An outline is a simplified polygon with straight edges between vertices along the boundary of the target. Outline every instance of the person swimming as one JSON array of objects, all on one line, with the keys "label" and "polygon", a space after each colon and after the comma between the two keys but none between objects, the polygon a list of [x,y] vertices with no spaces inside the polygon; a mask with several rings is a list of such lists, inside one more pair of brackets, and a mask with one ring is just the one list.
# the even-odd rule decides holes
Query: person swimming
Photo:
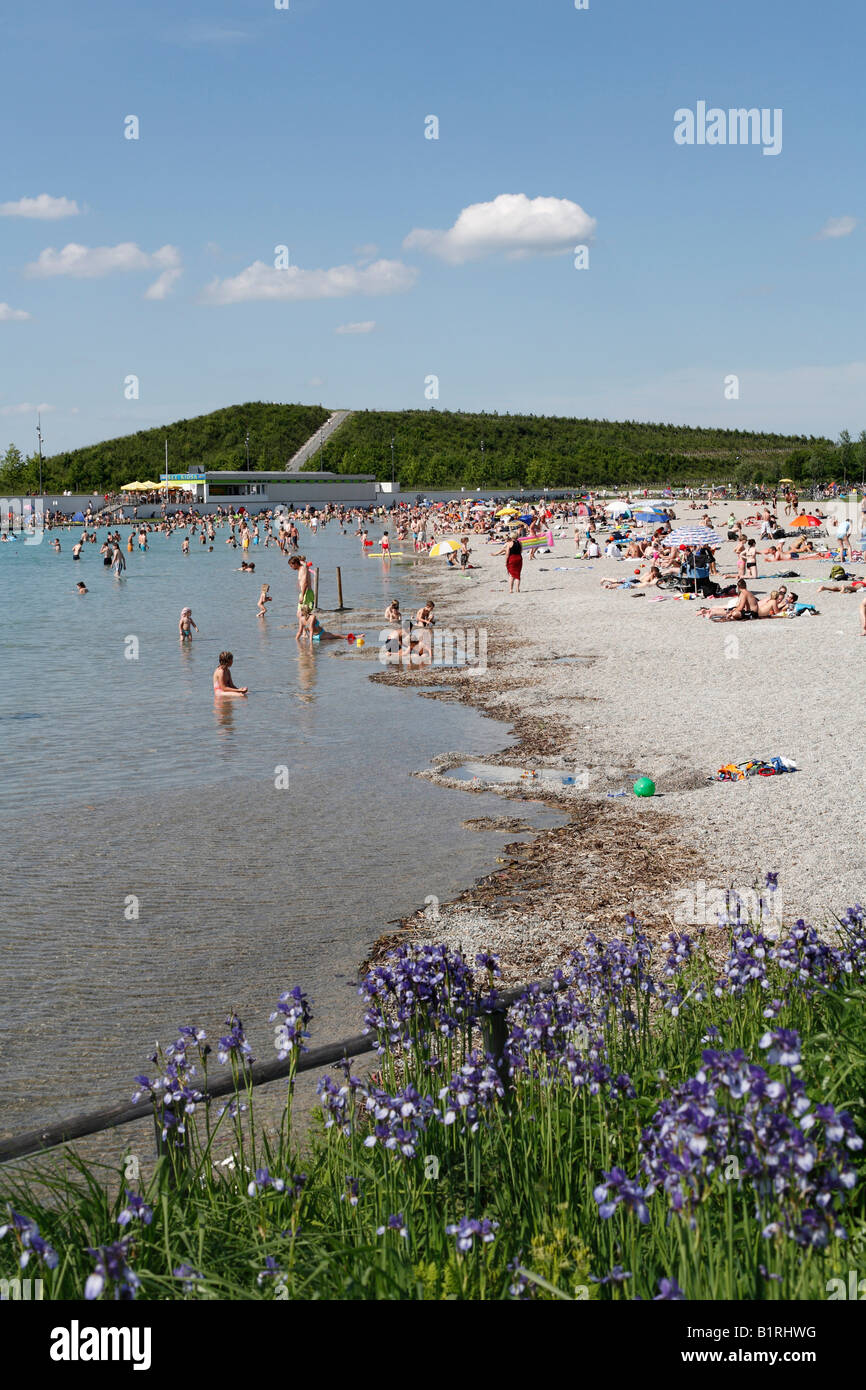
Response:
[{"label": "person swimming", "polygon": [[224,650],[219,657],[219,664],[213,674],[213,686],[215,696],[246,696],[248,692],[248,687],[235,687],[230,669],[233,663],[233,653]]}]

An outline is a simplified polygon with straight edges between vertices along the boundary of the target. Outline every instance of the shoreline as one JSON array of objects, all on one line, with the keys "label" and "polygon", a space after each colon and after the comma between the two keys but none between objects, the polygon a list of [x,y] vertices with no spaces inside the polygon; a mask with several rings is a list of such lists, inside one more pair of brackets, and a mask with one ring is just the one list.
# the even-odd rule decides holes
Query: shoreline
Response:
[{"label": "shoreline", "polygon": [[[601,577],[632,575],[632,565],[610,560],[576,561],[572,540],[564,538],[548,554],[523,565],[523,592],[509,596],[497,561],[479,543],[469,577],[444,571],[406,576],[436,602],[440,627],[453,626],[487,608],[488,667],[388,669],[370,675],[374,682],[421,689],[426,698],[465,702],[512,726],[515,745],[478,758],[470,750],[444,753],[413,775],[473,794],[472,785],[447,773],[463,761],[561,770],[588,769],[588,789],[547,785],[494,786],[514,813],[513,801],[538,800],[569,817],[563,826],[499,849],[502,864],[438,908],[438,918],[421,909],[376,939],[362,969],[407,941],[429,940],[500,953],[505,984],[548,974],[593,932],[603,937],[621,933],[630,910],[651,935],[717,924],[718,898],[731,888],[745,901],[758,901],[767,871],[780,873],[767,929],[771,934],[782,915],[827,925],[862,894],[856,830],[866,798],[836,807],[836,783],[853,771],[853,748],[838,747],[832,710],[819,704],[825,682],[839,684],[840,647],[844,649],[842,712],[849,684],[853,708],[864,684],[856,654],[856,598],[822,593],[818,616],[749,624],[713,624],[697,619],[695,602],[634,603],[634,591],[603,591]],[[798,773],[731,784],[714,782],[714,772],[727,761],[793,755]],[[807,602],[815,602],[814,580],[824,579],[830,562],[810,566],[792,561],[780,567],[800,569],[791,584]],[[630,789],[640,775],[653,776],[658,794],[642,801]],[[720,573],[730,568],[734,547],[727,541],[718,554]],[[749,587],[768,594],[773,582],[766,573]],[[743,703],[743,681],[753,689],[750,701]],[[689,524],[689,513],[681,505],[678,524]]]}]

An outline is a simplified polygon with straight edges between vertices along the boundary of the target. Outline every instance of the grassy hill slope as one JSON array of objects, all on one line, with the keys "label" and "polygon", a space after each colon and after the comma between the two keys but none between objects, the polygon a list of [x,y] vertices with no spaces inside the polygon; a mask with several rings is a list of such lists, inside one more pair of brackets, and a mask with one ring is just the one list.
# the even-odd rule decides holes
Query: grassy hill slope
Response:
[{"label": "grassy hill slope", "polygon": [[[356,411],[334,435],[314,466],[347,473],[366,472],[390,478],[392,438],[397,476],[404,490],[420,487],[565,487],[583,483],[614,484],[642,481],[686,482],[716,479],[775,482],[782,476],[804,479],[836,476],[842,464],[839,448],[828,439],[670,425],[534,416],[452,413],[435,410],[393,412]],[[861,445],[850,445],[848,463],[859,474]]]},{"label": "grassy hill slope", "polygon": [[[168,439],[170,471],[183,473],[191,464],[211,469],[240,469],[246,467],[245,436],[250,431],[250,468],[281,469],[302,444],[329,418],[330,412],[319,406],[256,403],[235,405],[204,415],[124,436],[49,457],[42,463],[45,491],[68,488],[74,491],[111,490],[133,480],[158,479],[164,468],[166,435]],[[6,468],[0,474],[0,486],[6,492],[37,488],[38,470],[32,459],[27,462],[15,488]]]},{"label": "grassy hill slope", "polygon": [[[659,424],[520,415],[450,413],[436,410],[354,412],[306,467],[390,478],[393,440],[396,475],[404,491],[440,487],[532,488],[722,481],[774,483],[786,475],[800,482],[846,478],[858,482],[866,468],[866,431],[855,444],[842,434],[838,445],[825,438]],[[251,469],[279,469],[330,415],[320,406],[245,403],[49,457],[43,464],[44,490],[107,491],[134,479],[158,478],[164,466],[164,441],[168,435],[170,470],[180,472],[195,464],[213,470],[245,467],[245,436],[249,430]],[[24,460],[12,448],[0,460],[0,496],[37,489],[36,460]]]}]

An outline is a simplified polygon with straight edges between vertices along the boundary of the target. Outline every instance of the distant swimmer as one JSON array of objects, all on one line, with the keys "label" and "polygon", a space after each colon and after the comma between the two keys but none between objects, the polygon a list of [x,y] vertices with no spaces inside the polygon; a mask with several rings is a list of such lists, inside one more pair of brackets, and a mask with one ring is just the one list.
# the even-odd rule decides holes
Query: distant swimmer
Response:
[{"label": "distant swimmer", "polygon": [[83,546],[82,542],[80,541],[73,546],[72,553],[73,560],[77,561],[80,560],[80,556]]},{"label": "distant swimmer", "polygon": [[133,536],[132,531],[128,538],[127,544],[126,548],[128,553],[132,553],[134,548],[133,543]]},{"label": "distant swimmer", "polygon": [[231,652],[224,651],[220,653],[218,666],[213,674],[213,684],[215,696],[246,696],[249,687],[238,688],[234,684],[230,669],[233,663],[233,656]]},{"label": "distant swimmer", "polygon": [[272,598],[269,593],[269,583],[264,583],[261,588],[257,611],[257,617],[264,617],[266,614],[266,604],[272,602]]},{"label": "distant swimmer", "polygon": [[78,582],[76,589],[77,594],[85,594],[89,592],[84,582]]},{"label": "distant swimmer", "polygon": [[61,545],[59,540],[55,540],[53,543],[53,547],[56,553],[61,553]]},{"label": "distant swimmer", "polygon": [[113,551],[111,568],[113,573],[116,577],[120,577],[126,568],[126,563],[119,546],[115,546]]},{"label": "distant swimmer", "polygon": [[190,542],[188,537],[185,537],[182,543],[182,552],[184,555],[188,555],[190,550]]},{"label": "distant swimmer", "polygon": [[179,633],[181,641],[192,641],[192,628],[199,632],[197,626],[192,618],[191,607],[183,607],[179,621]]}]

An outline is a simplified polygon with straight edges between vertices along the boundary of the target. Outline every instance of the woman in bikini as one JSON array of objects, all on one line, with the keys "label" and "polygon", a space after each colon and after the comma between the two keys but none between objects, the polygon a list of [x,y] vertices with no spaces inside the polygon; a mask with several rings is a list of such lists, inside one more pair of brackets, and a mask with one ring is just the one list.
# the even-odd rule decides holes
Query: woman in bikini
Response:
[{"label": "woman in bikini", "polygon": [[248,687],[237,688],[234,684],[230,669],[233,663],[233,656],[231,652],[224,651],[220,653],[218,666],[213,674],[213,686],[215,696],[247,696]]}]

